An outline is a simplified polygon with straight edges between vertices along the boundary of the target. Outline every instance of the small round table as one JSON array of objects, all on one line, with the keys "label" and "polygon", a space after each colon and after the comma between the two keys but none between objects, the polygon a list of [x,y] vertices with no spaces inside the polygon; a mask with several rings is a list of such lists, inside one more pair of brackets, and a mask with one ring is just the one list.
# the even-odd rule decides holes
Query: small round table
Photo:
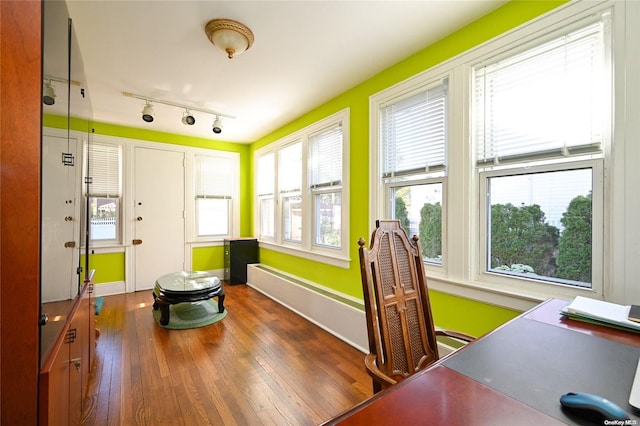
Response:
[{"label": "small round table", "polygon": [[157,279],[155,285],[153,292],[154,301],[153,306],[154,311],[160,309],[160,325],[167,325],[170,319],[169,306],[173,304],[194,302],[207,300],[218,296],[218,313],[224,312],[224,301],[225,295],[223,285],[219,278],[207,272],[199,271],[195,271],[187,272],[183,271],[164,275]]}]

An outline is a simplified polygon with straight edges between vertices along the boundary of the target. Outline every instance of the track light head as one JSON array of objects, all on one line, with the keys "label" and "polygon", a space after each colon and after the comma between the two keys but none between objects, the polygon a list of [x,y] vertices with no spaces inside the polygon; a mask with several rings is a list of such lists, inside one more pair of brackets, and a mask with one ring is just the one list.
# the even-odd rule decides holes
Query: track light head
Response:
[{"label": "track light head", "polygon": [[153,122],[154,120],[154,113],[152,105],[147,101],[147,102],[142,112],[142,119],[146,122]]},{"label": "track light head", "polygon": [[182,123],[186,125],[194,125],[196,121],[194,116],[187,110],[185,110],[185,112],[182,118]]},{"label": "track light head", "polygon": [[44,85],[43,92],[43,103],[46,105],[54,105],[55,103],[55,97],[56,97],[54,89],[50,82],[49,82]]},{"label": "track light head", "polygon": [[222,122],[218,115],[217,117],[216,115],[216,119],[214,120],[212,129],[215,134],[218,134],[222,132]]}]

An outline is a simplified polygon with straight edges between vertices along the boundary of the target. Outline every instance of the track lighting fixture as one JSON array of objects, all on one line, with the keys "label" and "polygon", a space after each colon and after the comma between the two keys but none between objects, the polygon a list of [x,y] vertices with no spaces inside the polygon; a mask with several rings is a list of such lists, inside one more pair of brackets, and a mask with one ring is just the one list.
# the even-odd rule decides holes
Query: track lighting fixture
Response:
[{"label": "track lighting fixture", "polygon": [[194,125],[196,121],[194,116],[190,113],[188,109],[185,109],[185,111],[182,118],[182,123],[186,125]]},{"label": "track lighting fixture", "polygon": [[43,98],[42,100],[45,105],[54,105],[56,96],[54,86],[52,82],[56,82],[61,83],[68,86],[71,85],[77,86],[81,86],[80,82],[73,80],[69,80],[62,78],[47,75],[43,75],[44,84],[43,87]]},{"label": "track lighting fixture", "polygon": [[215,134],[218,134],[222,132],[222,123],[220,118],[219,117],[217,115],[213,123],[212,129]]},{"label": "track lighting fixture", "polygon": [[43,92],[43,103],[46,105],[54,105],[55,103],[55,97],[56,97],[54,88],[53,87],[50,80],[44,85]]},{"label": "track lighting fixture", "polygon": [[132,97],[145,101],[145,105],[142,112],[142,117],[145,122],[154,122],[154,112],[151,103],[162,104],[184,109],[184,112],[181,120],[184,125],[195,125],[196,120],[191,111],[197,111],[213,115],[215,118],[212,129],[214,133],[218,134],[222,132],[222,122],[220,117],[235,118],[234,116],[223,114],[219,112],[191,106],[186,105],[162,100],[134,94],[126,92],[122,92],[123,96]]},{"label": "track lighting fixture", "polygon": [[152,105],[147,100],[145,107],[143,108],[142,115],[142,119],[146,122],[153,122],[154,120],[154,113]]}]

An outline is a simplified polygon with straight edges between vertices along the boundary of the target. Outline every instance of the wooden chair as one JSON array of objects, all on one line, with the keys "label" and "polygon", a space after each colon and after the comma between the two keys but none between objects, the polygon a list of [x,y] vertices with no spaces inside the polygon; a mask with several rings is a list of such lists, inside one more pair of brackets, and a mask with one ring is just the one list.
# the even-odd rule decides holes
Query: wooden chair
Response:
[{"label": "wooden chair", "polygon": [[373,380],[374,393],[391,386],[428,366],[439,359],[436,336],[445,336],[468,342],[475,338],[465,334],[448,330],[436,329],[433,322],[422,257],[417,235],[410,241],[405,231],[398,220],[378,220],[371,238],[370,249],[365,248],[366,242],[362,237],[358,240],[361,271],[364,296],[370,353],[365,358],[365,365]]}]

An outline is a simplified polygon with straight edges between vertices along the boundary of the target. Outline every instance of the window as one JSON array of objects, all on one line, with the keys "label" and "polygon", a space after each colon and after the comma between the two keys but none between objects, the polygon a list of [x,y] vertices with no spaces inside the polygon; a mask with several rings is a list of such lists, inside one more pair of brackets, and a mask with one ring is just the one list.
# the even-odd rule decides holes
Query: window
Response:
[{"label": "window", "polygon": [[605,130],[608,126],[607,117],[611,115],[608,88],[611,84],[607,70],[605,32],[608,18],[606,14],[601,19],[560,35],[542,44],[474,67],[473,133],[477,149],[477,166],[481,187],[481,212],[484,216],[482,270],[489,273],[516,278],[526,278],[575,287],[592,288],[594,280],[598,282],[602,279],[594,273],[594,262],[601,262],[600,256],[595,256],[595,246],[602,224],[594,212],[602,209],[601,173]]},{"label": "window", "polygon": [[259,233],[260,239],[273,240],[275,231],[274,212],[275,208],[274,197],[274,168],[275,166],[274,153],[270,152],[265,154],[258,158],[256,176],[259,176],[256,182],[256,188],[258,200]]},{"label": "window", "polygon": [[92,142],[86,146],[85,153],[88,153],[91,160],[89,167],[88,191],[89,203],[89,238],[91,243],[120,243],[121,239],[121,185],[122,151],[120,145],[97,143]]},{"label": "window", "polygon": [[475,67],[475,89],[474,116],[478,161],[479,165],[530,161],[538,159],[556,158],[585,153],[600,152],[603,135],[603,127],[609,103],[605,98],[607,85],[605,64],[603,22],[597,22],[579,30],[564,35],[539,46],[492,63]]},{"label": "window", "polygon": [[235,162],[231,158],[203,155],[195,155],[195,225],[197,237],[224,237],[232,234],[232,209],[237,171]]},{"label": "window", "polygon": [[310,181],[309,185],[313,200],[314,244],[330,247],[342,247],[341,232],[342,227],[341,220],[342,168],[342,125],[339,123],[309,136]]},{"label": "window", "polygon": [[[426,270],[432,289],[519,309],[527,308],[523,301],[553,297],[569,298],[579,295],[604,298],[604,284],[607,279],[613,289],[621,294],[617,272],[624,262],[616,259],[627,247],[615,241],[625,234],[625,227],[614,220],[613,206],[625,206],[621,165],[633,163],[625,136],[628,132],[628,106],[626,62],[628,5],[617,2],[571,2],[546,16],[492,39],[370,97],[369,230],[379,218],[397,218],[410,235],[418,235]],[[616,264],[618,268],[604,269],[607,264]],[[613,77],[621,77],[614,87]],[[610,249],[618,246],[616,256]]]},{"label": "window", "polygon": [[259,207],[256,211],[256,229],[260,230],[259,237],[262,242],[271,242],[274,250],[280,250],[331,264],[347,267],[348,247],[345,243],[347,239],[348,195],[346,182],[348,178],[348,110],[344,110],[268,146],[256,152],[256,196]]},{"label": "window", "polygon": [[594,174],[599,173],[597,165],[582,164],[582,167],[561,169],[551,168],[547,171],[525,173],[518,171],[491,173],[486,174],[487,213],[486,264],[487,271],[524,278],[532,278],[555,283],[588,288],[592,287],[593,231],[593,191]]},{"label": "window", "polygon": [[281,203],[283,207],[282,223],[283,237],[285,241],[298,243],[302,241],[302,199],[301,195],[302,181],[302,143],[298,141],[294,143],[284,147],[278,152],[278,185]]},{"label": "window", "polygon": [[388,100],[380,105],[380,131],[382,182],[387,201],[384,215],[399,220],[409,236],[418,235],[425,262],[442,265],[443,256],[442,251],[443,232],[442,217],[444,184],[446,175],[446,156],[448,137],[447,125],[448,97],[448,78]]}]

